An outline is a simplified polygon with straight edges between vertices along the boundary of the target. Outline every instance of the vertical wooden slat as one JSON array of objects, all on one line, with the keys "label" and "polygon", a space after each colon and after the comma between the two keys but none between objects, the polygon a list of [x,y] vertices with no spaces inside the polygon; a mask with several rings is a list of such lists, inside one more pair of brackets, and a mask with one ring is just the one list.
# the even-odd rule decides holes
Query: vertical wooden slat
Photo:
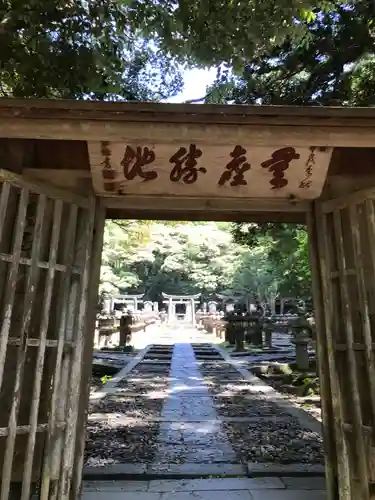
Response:
[{"label": "vertical wooden slat", "polygon": [[[333,292],[330,274],[331,268],[331,263],[330,252],[332,243],[332,233],[328,230],[327,217],[318,205],[315,211],[315,218],[317,225],[317,232],[319,252],[319,264],[321,275],[321,281],[323,296],[324,313],[326,337],[326,347],[331,390],[332,409],[334,413],[335,437],[337,456],[338,480],[340,496],[340,500],[351,500],[350,467],[348,457],[347,445],[344,434],[343,426],[344,420],[342,402],[343,400],[339,383],[334,348],[334,333],[333,328],[336,309],[333,300]],[[331,242],[329,239],[329,234],[331,237]]]},{"label": "vertical wooden slat", "polygon": [[39,344],[35,369],[35,375],[33,392],[31,409],[29,422],[30,428],[28,439],[22,486],[21,500],[29,500],[30,494],[31,479],[37,428],[41,388],[45,358],[46,344],[49,322],[49,318],[54,281],[56,269],[55,268],[57,260],[57,254],[60,236],[63,204],[61,200],[54,201],[54,209],[52,231],[48,264],[48,269],[45,286],[42,318],[40,328]]},{"label": "vertical wooden slat", "polygon": [[[75,247],[75,234],[77,221],[78,209],[77,205],[71,205],[70,210],[67,228],[64,232],[64,252],[63,261],[66,266],[66,271],[58,295],[57,299],[60,303],[60,314],[58,320],[58,341],[54,373],[47,434],[42,474],[40,500],[49,500],[57,495],[58,482],[56,477],[52,476],[53,462],[61,451],[57,437],[58,398],[60,394],[60,385],[62,361],[64,348],[65,337],[68,309],[68,300],[71,284],[72,268],[74,259]],[[52,491],[50,491],[51,482],[52,480]]]},{"label": "vertical wooden slat", "polygon": [[365,276],[364,261],[365,257],[361,247],[360,225],[359,225],[357,209],[356,205],[352,205],[349,210],[353,243],[354,257],[354,264],[356,272],[360,309],[361,311],[360,317],[364,339],[366,362],[366,366],[370,391],[369,397],[372,411],[372,425],[375,429],[375,358],[372,346],[372,336],[366,285]]},{"label": "vertical wooden slat", "polygon": [[[375,219],[374,200],[365,200],[365,220],[367,229],[368,239],[368,243],[369,247],[368,252],[369,257],[371,266],[371,275],[375,277]],[[373,285],[372,286],[372,294],[375,298],[375,279],[369,280],[369,286]]]},{"label": "vertical wooden slat", "polygon": [[11,187],[9,183],[4,182],[2,185],[1,193],[0,198],[0,241],[1,243],[5,218],[6,218],[8,202],[9,201],[10,189]]},{"label": "vertical wooden slat", "polygon": [[20,343],[17,351],[16,372],[12,403],[8,425],[8,435],[6,441],[2,478],[0,500],[8,500],[12,469],[17,426],[18,411],[20,405],[22,389],[22,382],[27,350],[27,342],[28,331],[34,299],[35,298],[36,284],[39,272],[38,262],[41,245],[41,238],[47,199],[45,195],[39,195],[35,225],[33,235],[33,239],[31,257],[31,264],[27,272],[26,290],[25,294],[23,314],[20,335]]},{"label": "vertical wooden slat", "polygon": [[24,188],[21,192],[18,209],[17,220],[15,226],[15,235],[12,250],[12,260],[7,278],[7,283],[4,296],[5,300],[3,311],[3,319],[0,332],[0,392],[2,385],[8,337],[11,324],[12,313],[16,286],[19,266],[22,248],[22,244],[25,225],[27,208],[29,195],[29,191]]},{"label": "vertical wooden slat", "polygon": [[359,388],[358,383],[356,361],[353,346],[354,339],[350,295],[348,289],[346,270],[347,270],[342,229],[341,219],[339,210],[335,210],[333,214],[335,238],[335,248],[337,255],[340,285],[342,301],[342,308],[344,317],[345,329],[345,337],[347,346],[348,366],[352,404],[353,418],[353,426],[355,446],[357,454],[359,478],[360,480],[360,492],[358,498],[362,500],[369,500],[368,479],[368,475],[365,443],[362,428],[362,419]]},{"label": "vertical wooden slat", "polygon": [[81,235],[85,244],[83,263],[83,272],[81,276],[81,290],[78,298],[79,302],[79,308],[76,327],[75,325],[75,347],[73,361],[71,369],[70,378],[69,395],[63,452],[62,467],[59,490],[59,500],[69,500],[73,470],[73,461],[79,403],[79,396],[81,381],[82,358],[85,340],[85,332],[88,296],[90,280],[92,238],[95,215],[95,198],[93,198],[91,206],[86,213],[87,218],[85,231]]},{"label": "vertical wooden slat", "polygon": [[100,273],[103,243],[106,211],[99,198],[96,201],[96,215],[94,227],[94,235],[92,245],[92,256],[91,263],[87,318],[86,325],[85,344],[83,356],[81,380],[81,390],[79,406],[77,429],[77,437],[72,488],[70,498],[74,500],[79,497],[81,488],[85,442],[85,431],[88,414],[88,407],[92,369],[95,324],[99,292]]},{"label": "vertical wooden slat", "polygon": [[335,433],[334,416],[332,413],[332,400],[331,387],[329,373],[327,369],[328,364],[326,327],[324,319],[324,301],[322,291],[321,277],[319,265],[319,257],[315,213],[310,210],[307,214],[308,237],[309,251],[309,257],[312,274],[312,281],[316,324],[317,346],[317,353],[321,398],[325,463],[327,500],[337,500],[338,493],[337,474],[337,459]]}]

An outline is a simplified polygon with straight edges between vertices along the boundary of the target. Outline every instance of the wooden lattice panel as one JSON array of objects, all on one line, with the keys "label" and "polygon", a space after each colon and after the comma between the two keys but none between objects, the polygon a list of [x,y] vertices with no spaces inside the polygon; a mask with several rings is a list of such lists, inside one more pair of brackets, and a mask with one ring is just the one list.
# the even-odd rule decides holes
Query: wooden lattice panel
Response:
[{"label": "wooden lattice panel", "polygon": [[327,373],[334,419],[332,423],[336,453],[339,500],[359,499],[366,500],[373,498],[375,478],[374,468],[375,406],[375,232],[375,190],[365,190],[343,198],[320,203],[316,213],[316,220],[318,239],[319,264],[321,276],[323,303],[324,333],[321,337],[321,350],[325,357],[326,365],[322,367]]},{"label": "wooden lattice panel", "polygon": [[6,171],[0,171],[0,475],[1,479],[0,500],[6,500],[15,492],[23,500],[28,500],[31,493],[37,493],[41,499],[69,498],[75,458],[76,430],[81,382],[81,365],[84,346],[85,321],[91,245],[95,210],[91,201],[41,186],[32,185]]}]

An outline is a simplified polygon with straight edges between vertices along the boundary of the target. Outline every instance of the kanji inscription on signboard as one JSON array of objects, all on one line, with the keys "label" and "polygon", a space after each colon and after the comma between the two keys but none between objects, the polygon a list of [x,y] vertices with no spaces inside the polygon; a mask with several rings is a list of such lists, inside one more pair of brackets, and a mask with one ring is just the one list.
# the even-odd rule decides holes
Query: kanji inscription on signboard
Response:
[{"label": "kanji inscription on signboard", "polygon": [[254,146],[242,143],[229,146],[200,144],[196,141],[183,141],[179,144],[139,144],[102,141],[101,143],[88,142],[93,183],[95,191],[102,196],[152,195],[199,197],[288,198],[292,195],[300,199],[313,199],[319,196],[323,187],[333,149],[318,146],[304,147],[296,147],[287,144],[280,147]]}]

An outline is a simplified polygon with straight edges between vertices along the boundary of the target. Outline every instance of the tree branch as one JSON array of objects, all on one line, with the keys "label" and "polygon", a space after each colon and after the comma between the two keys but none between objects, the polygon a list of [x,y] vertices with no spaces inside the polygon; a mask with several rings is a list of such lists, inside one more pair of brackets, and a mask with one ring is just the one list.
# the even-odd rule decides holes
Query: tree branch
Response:
[{"label": "tree branch", "polygon": [[189,104],[198,103],[204,101],[214,93],[211,91],[201,98],[192,99],[190,100],[184,101],[184,104]]}]

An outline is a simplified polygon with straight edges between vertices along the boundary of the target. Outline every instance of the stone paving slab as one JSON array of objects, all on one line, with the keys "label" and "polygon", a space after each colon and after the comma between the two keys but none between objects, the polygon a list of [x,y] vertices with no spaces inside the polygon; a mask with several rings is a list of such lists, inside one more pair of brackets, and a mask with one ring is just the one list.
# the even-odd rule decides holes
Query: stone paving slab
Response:
[{"label": "stone paving slab", "polygon": [[[193,430],[190,432],[182,428],[181,430],[171,429],[160,433],[159,438],[159,442],[164,445],[169,445],[202,446],[206,447],[209,446],[214,448],[217,446],[222,449],[224,445],[224,438],[223,433],[219,431],[216,433],[211,433],[208,441],[206,436],[203,431],[202,433]],[[230,451],[231,449],[226,443],[226,449]]]},{"label": "stone paving slab", "polygon": [[158,492],[142,491],[134,491],[130,492],[125,490],[100,490],[94,491],[83,491],[82,500],[108,500],[109,496],[113,500],[124,500],[129,497],[132,500],[230,500],[327,500],[326,493],[320,490],[289,490],[275,489],[231,490],[222,490],[184,491],[171,491],[162,493]]},{"label": "stone paving slab", "polygon": [[234,453],[230,446],[222,444],[212,445],[212,447],[207,447],[207,444],[202,445],[198,445],[191,443],[184,445],[166,444],[160,443],[157,452],[157,459],[158,463],[183,463],[187,462],[198,463],[224,463],[233,462],[235,458]]},{"label": "stone paving slab", "polygon": [[[139,492],[131,492],[131,494],[127,493],[123,491],[110,491],[110,500],[125,500],[131,496],[131,500],[161,500],[162,494],[157,493]],[[81,500],[109,500],[109,491],[104,491],[99,490],[97,491],[91,491],[83,492],[81,496]]]},{"label": "stone paving slab", "polygon": [[178,428],[173,428],[166,426],[159,427],[158,448],[154,462],[161,464],[180,464],[192,462],[197,463],[231,463],[237,461],[231,445],[221,429],[221,424],[209,393],[207,386],[197,363],[196,357],[191,344],[181,344],[177,343],[174,347],[170,376],[170,396],[165,401],[161,416],[167,421],[185,422],[195,423],[195,425],[182,425]]},{"label": "stone paving slab", "polygon": [[[251,492],[251,499],[254,500],[327,500],[326,492],[319,490],[310,491],[306,490],[271,490],[255,491],[255,490]],[[229,500],[230,496],[227,496],[228,500]]]},{"label": "stone paving slab", "polygon": [[[233,491],[229,492],[223,491],[179,492],[154,493],[150,492],[137,492],[111,491],[110,496],[111,500],[124,500],[131,495],[131,500],[212,500],[214,494],[215,500],[253,500],[253,497],[250,492],[243,490],[238,491]],[[107,491],[89,491],[82,494],[82,500],[108,500],[109,492]],[[273,500],[277,500],[277,498],[273,498]]]},{"label": "stone paving slab", "polygon": [[[143,416],[142,420],[147,422],[164,423],[196,424],[200,423],[203,424],[211,424],[223,422],[232,423],[257,423],[261,421],[265,423],[270,421],[278,423],[286,422],[288,419],[281,417],[220,417],[219,416],[215,419],[204,419],[200,417],[191,417],[188,419],[181,420],[180,418],[173,418],[173,416],[166,415],[168,416],[161,417],[147,416]],[[112,412],[102,413],[97,412],[91,414],[88,418],[89,421],[96,421],[111,417],[116,418],[116,422],[119,424],[125,424],[134,422],[135,418],[133,417],[125,417],[118,413],[116,415]],[[160,398],[152,398],[156,400]]]},{"label": "stone paving slab", "polygon": [[278,476],[276,477],[285,476],[289,477],[304,476],[302,477],[311,476],[325,476],[325,469],[324,465],[318,464],[300,464],[296,463],[292,464],[276,464],[271,462],[269,463],[258,463],[248,462],[248,475],[252,477],[271,476],[269,477]]},{"label": "stone paving slab", "polygon": [[160,500],[211,500],[215,497],[215,500],[253,500],[252,495],[248,492],[243,490],[241,491],[216,491],[174,492],[165,493],[161,494]]},{"label": "stone paving slab", "polygon": [[133,475],[141,475],[146,473],[147,464],[139,464],[126,463],[120,464],[109,465],[101,467],[92,467],[86,466],[83,470],[83,475],[84,479],[96,478],[100,479],[101,477],[104,478]]},{"label": "stone paving slab", "polygon": [[214,476],[229,477],[246,477],[246,470],[244,465],[236,463],[227,463],[205,464],[194,463],[174,464],[124,464],[109,465],[101,467],[85,467],[83,471],[83,476],[86,481],[90,481],[97,480],[101,482],[111,481],[121,482],[120,478],[126,479],[126,477],[132,478],[136,477],[143,478],[156,478],[160,477],[173,479],[176,478],[198,478]]},{"label": "stone paving slab", "polygon": [[214,491],[221,491],[271,489],[284,489],[285,485],[280,479],[276,478],[216,478],[214,479],[203,479],[159,480],[150,481],[149,486],[147,491],[154,492],[177,492]]},{"label": "stone paving slab", "polygon": [[195,463],[186,463],[182,464],[152,464],[147,466],[147,474],[161,474],[164,476],[171,476],[187,478],[189,477],[210,476],[232,477],[245,476],[246,474],[244,465],[236,463],[199,464]]},{"label": "stone paving slab", "polygon": [[84,481],[82,489],[83,492],[98,492],[96,491],[105,492],[122,492],[120,491],[129,492],[146,492],[149,488],[149,481],[129,481],[114,480],[110,481]]},{"label": "stone paving slab", "polygon": [[280,478],[285,485],[287,489],[308,490],[325,490],[325,478],[317,476],[315,477],[282,477]]}]

